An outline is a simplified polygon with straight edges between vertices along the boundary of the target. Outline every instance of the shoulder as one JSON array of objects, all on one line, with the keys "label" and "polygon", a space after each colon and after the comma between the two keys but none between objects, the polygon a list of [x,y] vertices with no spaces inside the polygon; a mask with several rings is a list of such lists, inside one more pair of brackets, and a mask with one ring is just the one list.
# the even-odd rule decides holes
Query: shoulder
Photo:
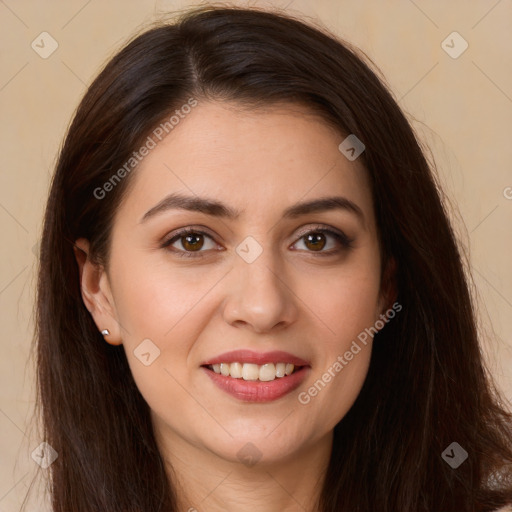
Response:
[{"label": "shoulder", "polygon": [[512,512],[512,505],[508,505],[504,507],[496,510],[495,512]]}]

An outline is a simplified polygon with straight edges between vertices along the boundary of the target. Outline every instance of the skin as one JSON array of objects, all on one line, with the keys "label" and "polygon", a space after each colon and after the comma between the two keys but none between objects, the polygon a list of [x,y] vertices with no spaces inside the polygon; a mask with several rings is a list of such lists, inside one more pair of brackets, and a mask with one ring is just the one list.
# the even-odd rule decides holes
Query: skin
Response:
[{"label": "skin", "polygon": [[[110,329],[106,342],[124,347],[135,382],[150,407],[157,442],[164,457],[176,475],[181,510],[276,512],[314,509],[330,455],[333,429],[353,404],[366,377],[372,347],[372,338],[350,362],[307,404],[299,403],[298,394],[308,390],[366,328],[372,326],[390,306],[389,291],[381,289],[380,251],[367,172],[357,159],[351,163],[337,148],[345,136],[300,106],[283,104],[265,110],[247,111],[230,104],[202,102],[145,158],[130,179],[134,180],[114,219],[109,271],[90,262],[87,239],[77,239],[77,260],[80,269],[83,298],[99,329]],[[240,347],[257,351],[284,350],[310,361],[307,378],[299,388],[273,402],[255,403],[240,401],[216,387],[199,366],[209,358]],[[211,197],[243,212],[236,221],[183,210],[165,210],[141,223],[142,216],[171,192]],[[344,196],[357,204],[364,214],[364,221],[350,211],[341,209],[311,213],[292,219],[282,219],[282,212],[294,203],[334,195]],[[160,245],[166,236],[188,225],[208,231],[198,257],[182,258]],[[324,235],[325,247],[316,250],[302,235],[315,229],[319,223],[354,238],[353,247],[346,250],[332,235]],[[133,353],[144,339],[149,339],[160,349],[160,355],[147,367]],[[237,254],[236,247],[250,235],[264,251],[250,264]],[[249,442],[257,447],[261,458],[252,467],[243,463],[236,453]],[[172,244],[176,251],[185,251],[183,237]],[[324,257],[318,253],[338,248],[338,253]]]}]

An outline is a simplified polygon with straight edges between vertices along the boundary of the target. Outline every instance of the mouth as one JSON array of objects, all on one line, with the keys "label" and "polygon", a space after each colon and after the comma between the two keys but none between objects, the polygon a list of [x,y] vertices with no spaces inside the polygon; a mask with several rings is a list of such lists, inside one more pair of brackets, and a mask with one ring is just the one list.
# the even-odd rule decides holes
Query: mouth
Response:
[{"label": "mouth", "polygon": [[268,382],[285,378],[299,371],[307,365],[296,365],[292,363],[278,362],[280,363],[268,363],[261,365],[250,363],[235,362],[229,363],[225,363],[220,363],[205,365],[203,367],[217,374],[223,375],[225,377],[247,381],[253,381]]},{"label": "mouth", "polygon": [[240,349],[221,354],[209,360],[203,361],[200,367],[215,386],[238,400],[246,402],[267,402],[276,400],[290,393],[304,382],[311,370],[311,365],[308,361],[288,352],[280,351],[274,351],[262,353],[252,350]]}]

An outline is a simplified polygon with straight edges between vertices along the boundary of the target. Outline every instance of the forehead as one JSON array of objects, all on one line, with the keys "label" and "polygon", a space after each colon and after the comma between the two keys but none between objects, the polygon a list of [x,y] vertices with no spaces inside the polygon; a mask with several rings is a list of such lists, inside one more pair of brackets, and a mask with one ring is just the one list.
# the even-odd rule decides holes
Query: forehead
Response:
[{"label": "forehead", "polygon": [[133,172],[130,189],[125,200],[125,206],[140,213],[144,208],[152,206],[170,192],[185,192],[189,195],[214,197],[231,206],[243,214],[258,215],[303,200],[329,195],[342,194],[358,204],[368,213],[372,214],[372,204],[367,171],[358,160],[350,161],[337,149],[345,136],[312,111],[298,104],[281,104],[256,110],[242,109],[237,104],[203,101],[180,120],[163,140],[158,141]]}]

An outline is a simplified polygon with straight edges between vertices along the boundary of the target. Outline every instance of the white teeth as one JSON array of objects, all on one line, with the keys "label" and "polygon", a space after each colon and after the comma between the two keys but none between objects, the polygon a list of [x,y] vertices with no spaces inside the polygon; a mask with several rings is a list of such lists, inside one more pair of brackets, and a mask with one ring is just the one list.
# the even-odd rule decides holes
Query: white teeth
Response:
[{"label": "white teeth", "polygon": [[261,366],[259,370],[259,380],[262,381],[271,381],[275,379],[276,377],[276,372],[275,365],[272,363],[268,363],[266,364]]},{"label": "white teeth", "polygon": [[211,367],[215,373],[239,379],[240,378],[247,381],[261,381],[266,382],[275,380],[276,377],[281,378],[292,374],[295,368],[294,364],[288,363],[267,363],[261,366],[257,364],[234,362],[230,364],[228,363],[213,364]]},{"label": "white teeth", "polygon": [[259,369],[258,365],[254,364],[246,363],[247,364],[243,364],[242,371],[242,378],[247,381],[253,381],[258,380],[259,376]]},{"label": "white teeth", "polygon": [[276,376],[279,377],[283,377],[285,376],[285,372],[286,364],[284,363],[277,363],[276,366]]},{"label": "white teeth", "polygon": [[242,369],[243,367],[241,363],[235,362],[236,363],[231,363],[230,368],[230,376],[234,378],[242,378]]}]

